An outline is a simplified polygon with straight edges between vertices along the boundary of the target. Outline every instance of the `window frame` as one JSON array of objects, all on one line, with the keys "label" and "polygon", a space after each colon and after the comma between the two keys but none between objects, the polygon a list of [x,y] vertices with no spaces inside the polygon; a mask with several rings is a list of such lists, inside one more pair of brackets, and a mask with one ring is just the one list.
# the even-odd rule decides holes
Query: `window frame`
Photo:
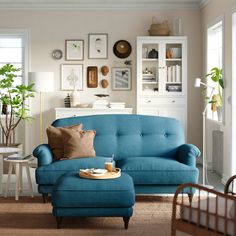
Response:
[{"label": "window frame", "polygon": [[232,17],[231,22],[232,20],[232,56],[231,58],[232,62],[231,67],[232,65],[232,78],[231,103],[232,107],[231,114],[231,122],[232,126],[231,139],[231,176],[234,172],[235,174],[236,166],[236,162],[235,158],[236,150],[235,146],[232,144],[235,142],[236,138],[236,124],[234,121],[236,117],[236,100],[235,102],[236,94],[235,90],[236,88],[236,80],[235,82],[236,76],[236,70],[233,66],[236,61],[236,56],[234,53],[234,49],[236,52],[236,42],[235,44],[236,36],[236,7],[232,9]]},{"label": "window frame", "polygon": [[[208,49],[209,51],[208,44],[208,30],[213,27],[213,26],[219,24],[221,21],[222,23],[222,72],[223,78],[224,80],[225,62],[225,19],[224,15],[220,15],[208,24],[207,23],[206,30],[206,50],[205,55],[206,53],[205,75],[209,73],[208,68]],[[221,124],[224,124],[225,122],[225,92],[223,88],[222,93],[222,121],[218,121],[217,119],[214,119],[210,118],[207,114],[207,120]],[[206,80],[206,84],[208,84],[207,78]],[[224,82],[225,84],[225,79]],[[206,105],[206,102],[205,103]]]},{"label": "window frame", "polygon": [[22,46],[23,50],[22,51],[22,83],[26,85],[28,84],[28,80],[29,62],[29,43],[30,33],[28,29],[0,29],[0,37],[21,37],[22,39]]}]

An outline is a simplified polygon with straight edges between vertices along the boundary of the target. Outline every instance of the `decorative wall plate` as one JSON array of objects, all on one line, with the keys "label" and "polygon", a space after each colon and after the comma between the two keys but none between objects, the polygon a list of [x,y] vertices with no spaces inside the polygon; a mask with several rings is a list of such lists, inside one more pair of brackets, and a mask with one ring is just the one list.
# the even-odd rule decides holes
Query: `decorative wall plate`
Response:
[{"label": "decorative wall plate", "polygon": [[113,47],[113,51],[115,55],[119,58],[126,58],[131,54],[132,48],[129,42],[125,40],[120,40],[116,42]]},{"label": "decorative wall plate", "polygon": [[87,69],[87,87],[90,88],[97,88],[98,86],[98,68],[95,66],[88,66]]},{"label": "decorative wall plate", "polygon": [[55,60],[58,60],[62,58],[63,54],[63,52],[59,49],[55,49],[54,51],[53,49],[52,56]]}]

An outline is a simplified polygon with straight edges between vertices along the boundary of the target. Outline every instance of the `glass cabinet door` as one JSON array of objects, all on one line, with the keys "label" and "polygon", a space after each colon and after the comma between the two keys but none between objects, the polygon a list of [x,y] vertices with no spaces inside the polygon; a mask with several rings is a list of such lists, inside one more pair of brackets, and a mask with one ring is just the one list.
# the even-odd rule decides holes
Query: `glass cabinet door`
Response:
[{"label": "glass cabinet door", "polygon": [[169,94],[176,93],[182,93],[183,89],[183,85],[182,80],[183,82],[182,75],[182,54],[183,56],[182,49],[182,44],[175,44],[167,43],[166,46],[165,64],[166,72],[165,70],[164,87],[165,93],[171,93]]},{"label": "glass cabinet door", "polygon": [[159,44],[142,44],[142,90],[144,94],[153,92],[158,93],[159,91],[159,74],[158,70],[159,64]]}]

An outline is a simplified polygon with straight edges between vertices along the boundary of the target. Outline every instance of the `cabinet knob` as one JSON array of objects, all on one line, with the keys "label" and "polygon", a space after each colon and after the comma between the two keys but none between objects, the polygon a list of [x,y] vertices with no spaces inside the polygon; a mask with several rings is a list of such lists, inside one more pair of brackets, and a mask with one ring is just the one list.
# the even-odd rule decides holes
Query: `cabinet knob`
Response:
[{"label": "cabinet knob", "polygon": [[158,69],[165,69],[165,67],[158,67]]},{"label": "cabinet knob", "polygon": [[172,100],[172,103],[175,103],[175,100]]},{"label": "cabinet knob", "polygon": [[149,101],[146,101],[146,103],[151,103],[151,100],[147,100]]}]

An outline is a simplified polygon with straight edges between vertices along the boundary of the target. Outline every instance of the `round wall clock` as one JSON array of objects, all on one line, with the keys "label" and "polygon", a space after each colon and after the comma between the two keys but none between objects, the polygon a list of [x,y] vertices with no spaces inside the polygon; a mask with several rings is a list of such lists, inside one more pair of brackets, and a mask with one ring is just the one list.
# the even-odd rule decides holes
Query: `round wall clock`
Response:
[{"label": "round wall clock", "polygon": [[63,55],[63,52],[61,50],[57,49],[55,49],[54,51],[53,49],[52,56],[53,58],[57,60],[61,59]]}]

